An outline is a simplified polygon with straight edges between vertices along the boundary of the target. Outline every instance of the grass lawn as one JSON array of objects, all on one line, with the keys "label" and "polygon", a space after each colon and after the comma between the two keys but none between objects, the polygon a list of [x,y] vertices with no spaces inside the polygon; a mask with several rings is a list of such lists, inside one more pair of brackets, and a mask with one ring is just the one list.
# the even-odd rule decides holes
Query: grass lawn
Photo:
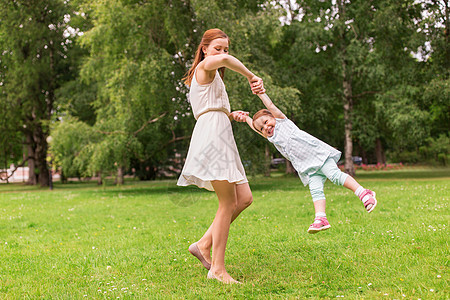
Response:
[{"label": "grass lawn", "polygon": [[361,203],[350,191],[327,182],[325,191],[328,199],[327,215],[332,228],[312,236],[306,232],[314,217],[313,206],[308,189],[296,177],[249,178],[255,201],[232,225],[227,248],[226,263],[230,274],[245,284],[241,285],[225,285],[205,279],[207,272],[187,250],[189,245],[201,237],[210,224],[217,208],[217,201],[214,193],[194,188],[177,188],[174,181],[128,182],[123,186],[97,186],[93,183],[56,184],[53,191],[14,184],[0,184],[0,299],[114,299],[118,298],[183,299],[329,299],[333,298],[370,299],[449,299],[449,221],[450,169],[434,169],[413,170],[358,172],[357,179],[362,185],[377,192],[378,206],[371,215],[365,212]]}]

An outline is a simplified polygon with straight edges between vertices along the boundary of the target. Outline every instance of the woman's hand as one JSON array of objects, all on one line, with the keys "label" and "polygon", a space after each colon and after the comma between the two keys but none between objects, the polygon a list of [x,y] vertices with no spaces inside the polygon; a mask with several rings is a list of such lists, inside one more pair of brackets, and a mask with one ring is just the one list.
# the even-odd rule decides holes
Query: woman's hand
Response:
[{"label": "woman's hand", "polygon": [[263,80],[259,77],[255,75],[253,75],[253,77],[248,78],[251,89],[254,95],[255,94],[263,94],[265,93],[265,89],[263,84]]},{"label": "woman's hand", "polygon": [[234,111],[230,113],[230,115],[235,121],[240,122],[246,122],[246,118],[249,116],[249,112],[239,111]]}]

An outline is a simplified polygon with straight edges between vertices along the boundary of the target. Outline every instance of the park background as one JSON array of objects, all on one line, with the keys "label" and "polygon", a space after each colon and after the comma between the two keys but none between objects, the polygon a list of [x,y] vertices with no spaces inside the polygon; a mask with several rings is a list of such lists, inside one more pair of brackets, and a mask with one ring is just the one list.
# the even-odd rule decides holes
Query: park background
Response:
[{"label": "park background", "polygon": [[[230,36],[230,52],[264,80],[268,94],[287,116],[306,131],[342,151],[346,172],[354,174],[352,156],[360,156],[363,164],[385,165],[390,163],[448,165],[450,149],[449,42],[448,1],[159,1],[74,1],[2,1],[0,33],[1,56],[0,91],[0,169],[28,166],[30,184],[49,185],[49,168],[58,173],[64,182],[67,178],[85,178],[114,176],[120,185],[126,173],[145,180],[177,175],[181,169],[195,121],[186,95],[188,90],[181,80],[191,63],[204,30],[218,27]],[[269,174],[271,158],[279,157],[274,148],[241,124],[235,124],[234,130],[240,153],[249,174]],[[251,94],[246,78],[228,70],[225,80],[232,108],[254,113],[263,107],[258,98]]]},{"label": "park background", "polygon": [[[450,171],[448,167],[450,151],[449,42],[449,7],[447,1],[359,1],[347,0],[327,1],[191,0],[167,1],[0,0],[0,163],[1,177],[0,194],[0,298],[144,298],[206,298],[257,298],[448,299],[448,208]],[[271,145],[243,124],[233,124],[233,131],[253,191],[254,203],[231,226],[226,261],[229,272],[245,284],[241,286],[226,286],[206,280],[206,273],[187,251],[189,244],[200,237],[210,224],[218,204],[213,193],[190,187],[176,187],[176,179],[181,169],[195,122],[187,97],[188,89],[182,82],[204,30],[218,27],[230,36],[230,52],[264,80],[268,95],[299,127],[343,152],[340,166],[378,194],[379,206],[369,216],[351,193],[327,182],[328,214],[332,229],[313,236],[305,233],[314,213],[308,189],[303,187],[289,164],[278,164],[281,157]],[[242,76],[226,71],[225,82],[232,108],[255,112],[263,107]],[[28,168],[30,177],[23,183],[8,183],[22,166]],[[51,177],[58,176],[61,180],[53,183]]]}]

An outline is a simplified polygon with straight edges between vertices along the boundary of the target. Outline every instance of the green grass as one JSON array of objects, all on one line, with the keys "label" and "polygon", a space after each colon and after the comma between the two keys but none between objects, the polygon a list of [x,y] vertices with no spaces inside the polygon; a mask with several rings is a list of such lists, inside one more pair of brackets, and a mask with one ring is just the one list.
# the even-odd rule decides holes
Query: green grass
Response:
[{"label": "green grass", "polygon": [[302,299],[306,298],[389,299],[449,299],[448,244],[450,177],[449,168],[383,172],[359,172],[357,178],[363,186],[376,190],[379,204],[373,213],[367,215],[358,199],[350,191],[327,182],[326,187],[328,218],[332,226],[330,230],[310,236],[306,231],[313,218],[313,206],[308,189],[297,178],[280,176],[275,178],[249,178],[255,201],[232,225],[227,248],[226,262],[229,273],[245,284],[228,286],[206,279],[206,270],[187,251],[189,244],[201,237],[211,222],[217,208],[217,201],[214,193],[192,188],[177,188],[174,181],[138,182],[132,181],[121,187],[111,186],[98,187],[93,183],[56,184],[54,191],[15,184],[0,184],[0,299],[93,299],[135,298],[140,299],[232,299]]}]

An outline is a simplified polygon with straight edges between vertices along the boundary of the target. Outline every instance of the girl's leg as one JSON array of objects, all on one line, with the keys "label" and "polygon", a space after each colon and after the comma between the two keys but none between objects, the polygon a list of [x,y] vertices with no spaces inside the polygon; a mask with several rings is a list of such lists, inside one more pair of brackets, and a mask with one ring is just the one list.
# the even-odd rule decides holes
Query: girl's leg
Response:
[{"label": "girl's leg", "polygon": [[370,212],[374,209],[377,204],[377,201],[375,197],[375,192],[364,188],[351,176],[339,170],[336,164],[333,160],[329,158],[324,164],[321,169],[321,170],[326,177],[335,184],[342,185],[347,188],[353,191],[360,199],[363,203],[367,211]]},{"label": "girl's leg", "polygon": [[325,211],[326,207],[326,201],[324,191],[324,184],[327,178],[322,172],[319,171],[314,174],[310,176],[309,183],[308,183],[313,201],[314,206],[315,210],[315,219],[308,229],[308,233],[316,233],[320,231],[325,230],[331,227],[327,220]]},{"label": "girl's leg", "polygon": [[236,282],[227,272],[225,268],[225,252],[232,216],[237,207],[237,201],[235,184],[230,183],[227,181],[213,181],[212,184],[219,200],[219,206],[212,225],[213,255],[212,254],[211,268],[208,274],[208,278],[214,278],[225,283],[231,283]]},{"label": "girl's leg", "polygon": [[[231,220],[232,223],[239,215],[243,210],[250,206],[253,201],[252,193],[248,183],[238,184],[235,185],[237,201],[237,205],[236,209],[233,213]],[[202,237],[197,243],[197,246],[201,253],[204,259],[209,263],[211,262],[211,256],[210,254],[213,243],[212,240],[212,223],[211,225]]]},{"label": "girl's leg", "polygon": [[324,184],[327,178],[320,171],[310,176],[308,186],[309,186],[315,210],[316,216],[317,214],[318,213],[325,213],[326,205],[326,203],[324,191]]}]

